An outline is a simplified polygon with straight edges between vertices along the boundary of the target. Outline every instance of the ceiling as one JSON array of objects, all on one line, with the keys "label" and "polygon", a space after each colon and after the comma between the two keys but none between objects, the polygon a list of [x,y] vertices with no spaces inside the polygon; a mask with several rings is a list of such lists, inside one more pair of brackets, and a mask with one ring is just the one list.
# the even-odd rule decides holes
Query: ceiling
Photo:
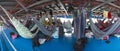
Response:
[{"label": "ceiling", "polygon": [[[28,8],[29,11],[28,12],[24,12],[26,11],[15,1],[17,0],[0,0],[0,5],[2,5],[6,10],[7,8],[7,12],[8,11],[12,14],[16,16],[20,16],[18,17],[26,15],[26,13],[35,14],[40,14],[40,13],[48,11],[52,11],[57,12],[59,10],[60,11],[64,11],[65,10],[66,8],[67,12],[73,10],[74,9],[78,9],[80,5],[85,6],[87,6],[94,9],[94,10],[98,8],[97,7],[95,6],[99,6],[98,9],[100,7],[102,8],[101,9],[110,8],[112,8],[114,10],[119,10],[120,9],[119,5],[120,7],[120,0],[65,0],[60,0],[62,2],[58,2],[59,0],[18,0],[19,2],[23,4],[26,8]],[[0,15],[5,16],[5,14],[2,10],[1,8],[0,10]],[[61,4],[58,3],[62,3],[65,8],[65,9],[63,9]],[[103,3],[103,4],[102,7],[100,6],[98,5],[102,4]],[[113,1],[114,2],[108,3],[109,2],[107,1],[111,2],[109,1]],[[114,6],[110,3],[116,4]],[[88,5],[91,4],[91,6]],[[106,2],[104,3],[102,2]],[[72,9],[69,9],[70,8]]]}]

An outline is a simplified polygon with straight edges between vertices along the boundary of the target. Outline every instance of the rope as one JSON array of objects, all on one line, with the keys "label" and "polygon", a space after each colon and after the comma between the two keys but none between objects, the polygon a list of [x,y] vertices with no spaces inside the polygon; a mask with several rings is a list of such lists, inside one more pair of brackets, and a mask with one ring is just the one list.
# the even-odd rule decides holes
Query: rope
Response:
[{"label": "rope", "polygon": [[68,16],[67,10],[66,10],[60,0],[57,0],[64,10],[67,16]]},{"label": "rope", "polygon": [[10,20],[11,21],[12,21],[10,17],[9,12],[7,12],[0,4],[0,6],[7,16]]}]

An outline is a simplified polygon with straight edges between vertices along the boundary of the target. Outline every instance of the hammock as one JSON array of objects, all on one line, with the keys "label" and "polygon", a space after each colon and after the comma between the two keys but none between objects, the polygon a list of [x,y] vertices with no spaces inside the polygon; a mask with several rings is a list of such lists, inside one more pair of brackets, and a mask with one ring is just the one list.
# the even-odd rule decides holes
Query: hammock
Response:
[{"label": "hammock", "polygon": [[20,35],[25,38],[32,38],[37,34],[32,34],[23,24],[18,21],[16,20],[18,19],[13,18],[11,21]]},{"label": "hammock", "polygon": [[113,33],[119,26],[120,25],[119,21],[120,23],[120,20],[119,20],[111,26],[111,28],[105,32],[101,30],[93,23],[91,19],[90,20],[90,25],[93,33],[97,39],[99,39],[103,38],[103,37]]},{"label": "hammock", "polygon": [[[2,6],[0,6],[5,13],[8,17],[14,26],[17,31],[21,37],[26,38],[32,38],[37,34],[33,34],[27,29],[29,28],[27,28],[14,17],[8,13]],[[14,18],[11,19],[10,17],[12,16]]]},{"label": "hammock", "polygon": [[17,35],[18,33],[12,24],[9,24],[11,23],[7,21],[9,20],[7,20],[0,15],[2,19],[5,24],[6,25],[8,25],[6,26],[13,30]]},{"label": "hammock", "polygon": [[44,23],[42,23],[36,20],[38,19],[34,18],[33,19],[33,20],[36,24],[41,32],[45,34],[46,35],[51,36],[52,34],[52,32],[48,31],[43,24]]},{"label": "hammock", "polygon": [[112,33],[115,34],[120,34],[120,26]]},{"label": "hammock", "polygon": [[[35,33],[35,34],[39,32],[40,31],[36,28],[38,27],[34,25],[26,25],[30,27],[31,26],[32,26],[32,27],[28,29],[32,32],[30,33]],[[10,27],[10,29],[14,30],[14,32],[18,34],[18,33],[15,28],[10,25],[7,21],[8,20],[5,20],[1,15],[2,20],[4,21],[6,25]],[[27,21],[26,22],[29,20],[27,19],[26,18]]]}]

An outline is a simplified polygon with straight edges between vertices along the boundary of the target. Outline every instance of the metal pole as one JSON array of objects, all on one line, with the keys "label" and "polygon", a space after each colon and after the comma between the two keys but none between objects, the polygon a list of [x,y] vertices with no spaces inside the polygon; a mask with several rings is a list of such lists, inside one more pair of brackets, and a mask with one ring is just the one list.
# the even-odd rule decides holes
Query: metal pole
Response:
[{"label": "metal pole", "polygon": [[112,3],[107,3],[109,4],[120,9],[120,6],[116,5]]},{"label": "metal pole", "polygon": [[68,16],[68,15],[67,11],[63,5],[60,0],[57,0],[61,6],[64,10],[67,16]]},{"label": "metal pole", "polygon": [[[106,4],[114,5],[115,7],[115,5],[110,2],[113,2],[117,0],[110,0],[106,1],[98,1],[100,2],[104,2],[99,5],[93,8],[92,11]],[[117,6],[116,6],[117,8],[119,7]]]}]

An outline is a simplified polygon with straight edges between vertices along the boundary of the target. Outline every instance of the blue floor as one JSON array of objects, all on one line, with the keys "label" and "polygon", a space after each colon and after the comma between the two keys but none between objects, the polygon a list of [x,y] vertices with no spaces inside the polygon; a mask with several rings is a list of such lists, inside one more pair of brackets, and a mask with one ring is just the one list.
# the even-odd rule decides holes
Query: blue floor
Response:
[{"label": "blue floor", "polygon": [[[73,51],[73,49],[72,45],[73,45],[75,41],[74,42],[74,38],[70,38],[62,37],[58,39],[53,39],[43,44],[38,47],[35,47],[35,51],[65,51],[63,50],[68,51]],[[9,33],[12,31],[6,30],[5,31],[8,37],[11,41],[17,50],[18,51],[33,51],[32,44],[32,40],[30,39],[25,39],[21,37],[18,38],[14,40],[11,39]],[[9,43],[6,44],[10,47],[9,51],[13,51],[13,48],[12,50],[9,44]],[[6,42],[7,42],[7,41],[6,40]]]},{"label": "blue floor", "polygon": [[[62,37],[58,39],[53,39],[43,44],[38,47],[35,48],[36,51],[75,51],[73,49],[73,45],[75,41],[75,39],[74,38],[70,38]],[[110,44],[106,44],[105,41],[101,40],[91,39],[89,39],[88,44],[87,42],[85,49],[84,47],[84,51],[120,51],[120,39],[119,39],[115,37],[110,37],[111,44],[110,42]],[[17,50],[18,51],[33,51],[32,46],[31,39],[25,39],[21,37],[18,38],[14,40],[11,39],[9,33],[11,32],[9,30],[5,30],[6,33],[8,37],[13,44]],[[13,50],[9,48],[8,47],[9,51],[13,51]],[[7,43],[6,45],[9,47],[11,46]]]},{"label": "blue floor", "polygon": [[84,51],[120,51],[120,39],[119,39],[115,37],[110,37],[110,44],[106,44],[105,41],[102,40],[90,39],[88,43],[87,43],[85,48]]}]

